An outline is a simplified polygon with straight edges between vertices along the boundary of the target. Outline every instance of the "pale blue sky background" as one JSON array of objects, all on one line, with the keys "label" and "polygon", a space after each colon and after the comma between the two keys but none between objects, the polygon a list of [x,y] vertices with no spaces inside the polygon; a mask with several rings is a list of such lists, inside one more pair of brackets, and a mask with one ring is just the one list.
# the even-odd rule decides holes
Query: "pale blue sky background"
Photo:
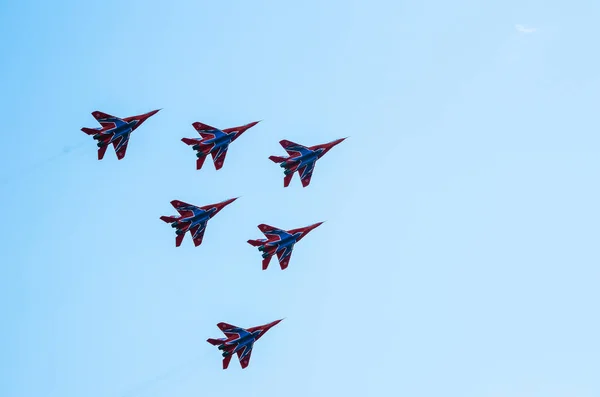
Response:
[{"label": "pale blue sky background", "polygon": [[[0,133],[1,208],[0,337],[0,395],[8,397],[255,396],[591,397],[600,395],[599,253],[600,139],[598,134],[600,5],[597,1],[299,1],[55,1],[4,0],[0,5]],[[164,108],[133,134],[125,160],[117,161],[113,150],[99,163],[94,142],[78,129],[97,125],[90,113],[99,110],[123,117]],[[317,165],[311,186],[302,190],[296,176],[289,189],[282,188],[283,172],[266,157],[284,153],[277,142],[284,138],[310,145],[350,135],[350,139],[333,149]],[[179,138],[195,136],[194,120],[224,128],[264,119],[231,146],[224,168],[217,173],[209,162],[197,173],[194,154]],[[168,201],[177,199],[203,205],[242,195],[209,223],[203,246],[194,249],[188,235],[181,249],[174,248],[174,230],[157,218],[174,212]],[[256,344],[249,369],[241,370],[237,361],[223,372],[219,352],[204,340],[222,335],[214,324],[224,321],[249,328],[283,317],[288,317]],[[260,253],[245,240],[260,237],[259,222],[289,229],[327,220],[296,247],[289,269],[260,271]],[[517,23],[539,29],[530,35],[516,31]]]}]

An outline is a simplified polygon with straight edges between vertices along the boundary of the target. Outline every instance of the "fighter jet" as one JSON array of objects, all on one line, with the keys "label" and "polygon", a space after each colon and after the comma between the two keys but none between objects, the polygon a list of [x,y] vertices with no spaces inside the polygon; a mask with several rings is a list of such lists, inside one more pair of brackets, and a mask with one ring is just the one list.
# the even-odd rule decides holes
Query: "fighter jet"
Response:
[{"label": "fighter jet", "polygon": [[273,255],[277,254],[281,269],[285,270],[288,266],[294,245],[303,238],[311,231],[322,224],[324,222],[320,222],[306,227],[294,229],[286,231],[264,224],[257,225],[260,231],[264,233],[267,239],[248,240],[247,242],[251,245],[258,248],[259,251],[263,252],[262,270],[266,270]]},{"label": "fighter jet", "polygon": [[215,168],[217,170],[221,169],[224,163],[228,148],[230,143],[234,141],[248,129],[259,123],[258,121],[241,126],[220,130],[214,127],[198,122],[192,124],[202,138],[182,138],[181,141],[192,147],[197,153],[196,169],[200,170],[209,152],[212,156]]},{"label": "fighter jet", "polygon": [[233,198],[216,204],[212,204],[200,207],[180,201],[176,200],[171,201],[171,203],[181,216],[161,216],[160,219],[167,223],[171,223],[171,226],[176,229],[176,247],[180,246],[187,231],[190,231],[195,248],[201,245],[208,221],[229,204],[238,198]]},{"label": "fighter jet", "polygon": [[284,169],[284,187],[288,187],[293,176],[294,172],[298,171],[301,181],[303,187],[307,187],[310,183],[316,161],[329,151],[332,148],[343,141],[348,138],[342,138],[328,143],[307,147],[287,140],[283,140],[279,142],[290,156],[288,157],[274,156],[270,156],[269,159],[278,164]]},{"label": "fighter jet", "polygon": [[242,369],[245,369],[249,364],[254,343],[259,339],[271,328],[279,323],[282,319],[267,324],[246,329],[221,322],[217,325],[221,331],[225,334],[227,338],[220,338],[216,339],[210,338],[206,340],[211,344],[217,346],[219,350],[223,351],[223,369],[227,369],[234,353],[237,353]]},{"label": "fighter jet", "polygon": [[98,160],[102,160],[109,144],[113,144],[118,160],[124,159],[131,133],[150,117],[157,113],[160,109],[140,115],[133,116],[122,119],[99,111],[94,111],[91,115],[101,124],[102,128],[83,128],[80,130],[93,137],[93,139],[98,141]]}]

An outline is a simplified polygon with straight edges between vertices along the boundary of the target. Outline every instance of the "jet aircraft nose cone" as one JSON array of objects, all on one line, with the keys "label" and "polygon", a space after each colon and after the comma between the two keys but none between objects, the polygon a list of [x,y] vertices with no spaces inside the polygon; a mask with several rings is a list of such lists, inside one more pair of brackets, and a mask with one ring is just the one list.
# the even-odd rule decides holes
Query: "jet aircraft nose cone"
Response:
[{"label": "jet aircraft nose cone", "polygon": [[240,131],[243,132],[253,127],[258,124],[261,120],[253,122],[247,124],[240,128]]},{"label": "jet aircraft nose cone", "polygon": [[150,112],[149,112],[145,115],[146,117],[150,117],[154,115],[159,112],[159,111],[163,109],[162,108],[160,109],[154,110]]},{"label": "jet aircraft nose cone", "polygon": [[225,201],[220,204],[221,206],[225,206],[235,201],[239,198],[241,197],[234,197],[236,198],[232,198]]},{"label": "jet aircraft nose cone", "polygon": [[331,141],[331,146],[333,146],[337,145],[347,139],[349,137],[344,137],[346,138],[341,138],[332,142]]}]

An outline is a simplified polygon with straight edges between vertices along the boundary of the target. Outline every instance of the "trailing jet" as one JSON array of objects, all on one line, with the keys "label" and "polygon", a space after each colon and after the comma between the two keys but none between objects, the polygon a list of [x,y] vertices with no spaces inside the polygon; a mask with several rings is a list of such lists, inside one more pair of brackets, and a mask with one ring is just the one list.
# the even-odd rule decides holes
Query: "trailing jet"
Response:
[{"label": "trailing jet", "polygon": [[187,231],[190,231],[195,248],[201,245],[208,221],[226,206],[238,198],[233,198],[216,204],[212,204],[200,207],[176,200],[171,201],[172,206],[179,212],[180,217],[174,216],[161,216],[160,219],[167,223],[171,223],[171,227],[176,228],[176,247],[180,246]]},{"label": "trailing jet", "polygon": [[320,222],[306,227],[294,229],[286,231],[264,224],[258,225],[259,230],[264,233],[267,239],[248,240],[249,244],[258,248],[259,251],[263,252],[263,256],[262,269],[266,270],[270,262],[273,255],[277,254],[281,269],[285,270],[288,266],[294,245],[303,238],[311,231],[322,224],[324,222]]},{"label": "trailing jet", "polygon": [[279,323],[282,319],[267,324],[246,329],[221,322],[217,325],[222,332],[226,335],[226,338],[220,338],[216,339],[210,338],[206,340],[211,344],[217,346],[219,350],[223,351],[223,369],[227,369],[233,354],[237,353],[242,369],[245,369],[249,364],[254,343],[259,339],[271,328]]},{"label": "trailing jet", "polygon": [[290,156],[288,157],[274,156],[270,156],[269,159],[278,164],[284,169],[284,187],[288,187],[293,176],[294,172],[298,171],[303,187],[307,187],[310,183],[316,161],[329,151],[332,148],[343,141],[348,138],[342,138],[328,143],[307,147],[287,140],[283,140],[279,142]]},{"label": "trailing jet", "polygon": [[198,122],[192,124],[202,138],[182,138],[181,140],[197,152],[197,160],[196,164],[197,170],[201,169],[206,158],[211,153],[216,171],[221,169],[224,163],[228,148],[230,143],[234,141],[248,129],[259,123],[259,121],[240,126],[221,130],[214,127]]},{"label": "trailing jet", "polygon": [[157,113],[160,109],[140,115],[133,116],[122,119],[99,111],[94,111],[91,115],[101,124],[102,128],[83,128],[80,130],[93,137],[93,139],[98,141],[98,160],[102,160],[106,151],[108,146],[112,143],[114,147],[118,160],[123,159],[126,153],[127,148],[131,133],[150,117]]}]

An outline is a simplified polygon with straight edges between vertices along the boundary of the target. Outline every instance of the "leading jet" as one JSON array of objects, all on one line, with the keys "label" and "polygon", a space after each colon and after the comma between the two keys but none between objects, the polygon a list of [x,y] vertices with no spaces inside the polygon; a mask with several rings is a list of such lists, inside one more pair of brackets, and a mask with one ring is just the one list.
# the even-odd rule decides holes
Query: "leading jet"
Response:
[{"label": "leading jet", "polygon": [[207,342],[218,347],[219,351],[223,351],[223,369],[227,369],[233,354],[237,353],[242,369],[245,369],[249,364],[254,343],[259,339],[271,328],[283,320],[281,319],[267,324],[246,329],[222,322],[216,325],[227,337],[215,339],[211,338],[207,339]]},{"label": "leading jet", "polygon": [[303,187],[307,187],[310,183],[316,162],[319,159],[335,146],[348,138],[346,137],[328,143],[307,147],[287,140],[283,140],[278,143],[287,151],[290,157],[270,156],[269,159],[276,163],[280,163],[280,167],[284,168],[284,187],[288,187],[295,172],[297,171],[300,177],[301,181]]},{"label": "leading jet", "polygon": [[202,138],[182,138],[181,141],[192,147],[197,153],[196,169],[200,171],[207,156],[211,153],[216,171],[222,169],[230,142],[231,143],[241,136],[245,131],[259,123],[258,121],[241,126],[221,130],[199,122],[191,124],[197,131]]},{"label": "leading jet", "polygon": [[238,198],[233,198],[216,204],[212,204],[200,207],[180,201],[176,200],[171,201],[172,206],[179,212],[180,217],[174,216],[161,216],[160,219],[167,223],[170,223],[172,227],[176,229],[176,247],[180,246],[187,231],[190,231],[195,248],[201,245],[208,221],[229,204]]},{"label": "leading jet", "polygon": [[288,267],[294,245],[307,235],[311,231],[325,222],[320,222],[309,226],[286,231],[264,224],[257,225],[259,229],[268,239],[247,240],[250,245],[258,248],[259,251],[263,252],[262,256],[263,258],[262,267],[263,271],[267,269],[273,255],[277,254],[281,269],[284,270]]},{"label": "leading jet", "polygon": [[126,153],[127,148],[131,133],[150,117],[157,113],[159,109],[141,115],[133,116],[122,119],[99,111],[92,112],[92,116],[100,123],[101,128],[83,128],[80,130],[93,137],[93,139],[98,141],[98,160],[102,160],[106,151],[108,146],[112,143],[114,147],[118,160],[123,159]]}]

